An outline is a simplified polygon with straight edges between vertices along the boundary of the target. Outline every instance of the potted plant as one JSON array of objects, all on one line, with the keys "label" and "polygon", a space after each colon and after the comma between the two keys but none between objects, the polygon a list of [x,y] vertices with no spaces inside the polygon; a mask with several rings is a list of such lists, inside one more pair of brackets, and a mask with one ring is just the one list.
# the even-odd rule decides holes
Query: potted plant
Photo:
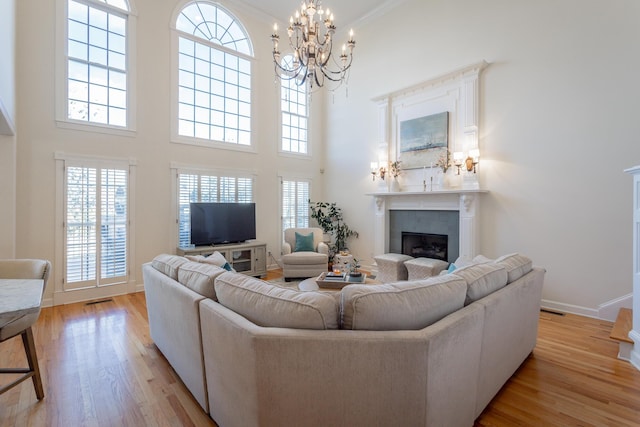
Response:
[{"label": "potted plant", "polygon": [[309,208],[311,212],[311,218],[315,220],[324,233],[330,235],[333,241],[329,243],[330,252],[329,257],[330,263],[333,259],[333,256],[340,251],[344,251],[347,247],[346,242],[349,237],[358,237],[358,233],[350,228],[344,221],[342,211],[335,202],[313,202],[309,199]]}]

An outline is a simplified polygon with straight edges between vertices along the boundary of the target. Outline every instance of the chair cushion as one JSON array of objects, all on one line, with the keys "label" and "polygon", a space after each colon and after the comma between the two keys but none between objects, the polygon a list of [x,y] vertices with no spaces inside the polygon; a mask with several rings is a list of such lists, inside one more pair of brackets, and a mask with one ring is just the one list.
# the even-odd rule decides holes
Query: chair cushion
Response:
[{"label": "chair cushion", "polygon": [[335,296],[321,292],[305,292],[276,286],[258,279],[237,273],[227,272],[217,277],[215,284],[216,293],[220,304],[241,315],[257,325],[265,327],[277,327],[299,329],[313,329],[318,330],[338,328],[339,303]]},{"label": "chair cushion", "polygon": [[175,280],[178,280],[178,270],[181,265],[189,261],[185,258],[180,256],[167,254],[161,254],[152,259],[152,266],[157,270]]},{"label": "chair cushion", "polygon": [[453,275],[431,277],[425,280],[379,285],[347,285],[342,290],[342,310],[341,317],[343,329],[364,330],[416,330],[424,328],[436,322],[451,313],[463,307],[467,288],[466,282],[462,279]]},{"label": "chair cushion", "polygon": [[295,243],[294,252],[312,252],[315,250],[314,243],[314,237],[313,233],[309,233],[308,235],[304,235],[297,232],[295,232]]},{"label": "chair cushion", "polygon": [[214,285],[215,278],[224,273],[226,270],[218,266],[206,263],[192,262],[191,261],[181,265],[178,271],[178,282],[197,293],[213,300],[217,300]]},{"label": "chair cushion", "polygon": [[507,272],[501,265],[492,263],[484,263],[482,264],[472,264],[465,267],[459,268],[454,271],[450,276],[457,276],[465,280],[467,284],[467,293],[465,303],[467,305],[490,294],[495,291],[505,286],[507,282]]},{"label": "chair cushion", "polygon": [[328,255],[314,252],[293,252],[295,253],[287,254],[282,256],[283,264],[290,265],[312,265],[327,264],[328,260]]}]

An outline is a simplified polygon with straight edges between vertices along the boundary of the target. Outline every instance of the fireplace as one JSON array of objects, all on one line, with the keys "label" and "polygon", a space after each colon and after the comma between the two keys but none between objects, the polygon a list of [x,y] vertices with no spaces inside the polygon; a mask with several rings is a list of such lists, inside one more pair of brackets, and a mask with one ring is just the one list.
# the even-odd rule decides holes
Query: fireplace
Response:
[{"label": "fireplace", "polygon": [[448,236],[440,234],[419,233],[409,232],[402,232],[402,253],[416,258],[419,257],[431,258],[446,261],[448,261]]},{"label": "fireplace", "polygon": [[[459,255],[459,211],[431,210],[390,210],[389,215],[389,225],[388,229],[389,252],[406,254],[415,257],[425,257],[439,259],[449,262],[454,262]],[[407,235],[414,236],[407,241]],[[446,250],[443,249],[446,245]]]}]

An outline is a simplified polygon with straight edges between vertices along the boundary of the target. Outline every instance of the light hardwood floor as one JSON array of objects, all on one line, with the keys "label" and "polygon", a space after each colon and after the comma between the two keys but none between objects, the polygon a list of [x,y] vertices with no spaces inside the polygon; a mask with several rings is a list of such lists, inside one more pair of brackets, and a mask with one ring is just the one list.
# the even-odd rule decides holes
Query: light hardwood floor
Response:
[{"label": "light hardwood floor", "polygon": [[[45,397],[40,403],[36,400],[32,382],[28,381],[0,396],[0,426],[216,426],[201,410],[149,337],[144,293],[116,297],[109,301],[96,304],[83,303],[44,309],[34,328],[35,338],[45,389]],[[609,339],[611,323],[572,315],[560,316],[541,312],[538,346],[476,422],[476,426],[640,426],[640,373],[628,363],[616,359],[617,344]],[[0,344],[0,366],[21,366],[26,363],[20,338]],[[9,378],[0,378],[0,384],[6,384]]]}]

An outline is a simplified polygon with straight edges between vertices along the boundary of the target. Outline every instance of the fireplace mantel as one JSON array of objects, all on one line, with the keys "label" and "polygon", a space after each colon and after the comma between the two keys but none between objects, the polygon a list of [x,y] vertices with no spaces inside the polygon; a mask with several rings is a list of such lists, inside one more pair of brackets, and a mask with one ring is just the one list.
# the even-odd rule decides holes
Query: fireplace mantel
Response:
[{"label": "fireplace mantel", "polygon": [[374,230],[374,254],[388,253],[389,247],[389,211],[396,210],[452,210],[459,211],[459,233],[460,239],[459,246],[461,259],[470,260],[477,254],[479,242],[479,229],[480,199],[482,194],[488,193],[488,190],[474,189],[453,189],[447,190],[416,192],[382,192],[366,193],[375,198],[376,205]]}]

